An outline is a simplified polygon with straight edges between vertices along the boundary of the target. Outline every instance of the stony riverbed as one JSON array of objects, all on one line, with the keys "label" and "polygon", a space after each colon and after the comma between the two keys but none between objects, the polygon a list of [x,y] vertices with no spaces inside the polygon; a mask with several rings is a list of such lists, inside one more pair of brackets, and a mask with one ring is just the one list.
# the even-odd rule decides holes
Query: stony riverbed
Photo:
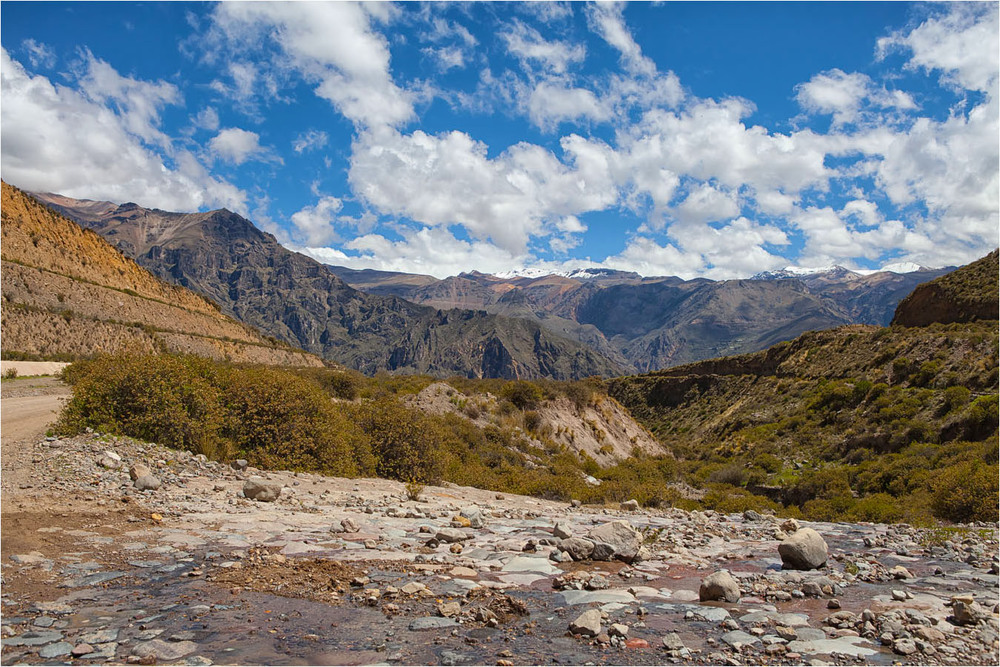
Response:
[{"label": "stony riverbed", "polygon": [[[580,506],[451,486],[427,487],[413,501],[402,483],[244,469],[133,440],[89,434],[67,439],[50,438],[3,448],[2,663],[349,664],[999,664],[997,525],[945,530],[871,524],[807,523],[830,547],[826,565],[816,570],[783,570],[777,547],[794,527],[764,515]],[[617,520],[639,533],[638,552],[583,555],[573,550]],[[735,582],[734,601],[699,601],[703,579],[725,569]],[[243,496],[250,479],[281,489],[277,500],[262,503]]]}]

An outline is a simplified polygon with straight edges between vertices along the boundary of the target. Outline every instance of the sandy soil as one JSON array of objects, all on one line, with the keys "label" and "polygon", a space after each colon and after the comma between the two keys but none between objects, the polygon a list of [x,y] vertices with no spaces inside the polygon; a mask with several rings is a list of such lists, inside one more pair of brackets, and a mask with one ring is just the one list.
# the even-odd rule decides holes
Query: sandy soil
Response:
[{"label": "sandy soil", "polygon": [[17,369],[18,376],[54,375],[70,364],[63,362],[42,362],[20,361],[11,361],[5,360],[0,362],[0,374],[6,373],[11,368]]}]

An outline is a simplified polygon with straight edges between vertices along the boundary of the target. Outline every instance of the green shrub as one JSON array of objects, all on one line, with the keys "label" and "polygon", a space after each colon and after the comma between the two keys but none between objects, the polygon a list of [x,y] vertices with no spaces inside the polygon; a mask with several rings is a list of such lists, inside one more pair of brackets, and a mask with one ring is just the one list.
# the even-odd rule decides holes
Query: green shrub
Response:
[{"label": "green shrub", "polygon": [[374,469],[377,476],[404,481],[413,481],[421,483],[440,483],[442,468],[442,460],[440,452],[444,439],[439,422],[399,403],[394,397],[384,396],[379,398],[343,407],[354,423],[367,435],[374,458]]},{"label": "green shrub", "polygon": [[531,382],[518,380],[514,380],[506,383],[500,390],[500,396],[507,400],[517,408],[523,410],[528,410],[535,409],[544,397],[539,386]]},{"label": "green shrub", "polygon": [[936,517],[959,523],[978,521],[997,522],[1000,504],[999,475],[998,467],[978,461],[966,461],[936,473],[932,488],[932,508]]}]

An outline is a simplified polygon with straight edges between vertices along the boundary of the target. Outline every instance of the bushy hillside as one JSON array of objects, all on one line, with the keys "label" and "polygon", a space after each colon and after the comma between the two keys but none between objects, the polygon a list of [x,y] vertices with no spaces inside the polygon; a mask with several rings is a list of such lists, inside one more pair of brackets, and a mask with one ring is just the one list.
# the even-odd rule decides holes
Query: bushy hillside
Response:
[{"label": "bushy hillside", "polygon": [[1000,309],[1000,295],[997,290],[1000,279],[1000,252],[994,251],[985,257],[961,269],[919,286],[899,304],[892,323],[904,326],[923,326],[933,322],[947,323],[954,322],[964,322],[981,319],[996,320]]},{"label": "bushy hillside", "polygon": [[[932,516],[952,520],[997,520],[998,336],[996,319],[915,327],[849,327],[810,333],[756,354],[712,360],[656,373],[610,381],[608,391],[680,459],[687,480],[707,488],[717,484],[740,491],[725,502],[753,504],[764,498],[794,506],[815,519],[840,517],[877,520],[926,520]],[[991,281],[979,281],[983,264],[976,263],[952,276],[945,284],[965,286],[963,300],[979,302]]]},{"label": "bushy hillside", "polygon": [[184,288],[163,282],[127,258],[98,235],[61,216],[10,185],[2,183],[2,254],[3,274],[2,297],[3,352],[6,358],[49,358],[70,359],[120,351],[151,352],[166,350],[259,363],[291,365],[323,365],[319,359],[264,337],[251,328],[220,313],[216,305]]}]

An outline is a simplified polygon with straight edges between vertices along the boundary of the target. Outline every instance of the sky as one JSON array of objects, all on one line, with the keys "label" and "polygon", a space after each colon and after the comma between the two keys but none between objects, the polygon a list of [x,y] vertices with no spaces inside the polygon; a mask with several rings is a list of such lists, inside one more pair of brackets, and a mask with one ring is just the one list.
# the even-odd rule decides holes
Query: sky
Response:
[{"label": "sky", "polygon": [[177,211],[229,209],[245,216],[288,247],[330,264],[436,275],[528,269],[555,271],[602,267],[655,275],[731,279],[787,267],[872,269],[904,263],[933,267],[964,265],[996,248],[1000,234],[1000,140],[998,3],[804,2],[525,3],[171,2],[5,2],[0,5],[0,175],[21,189]]}]

